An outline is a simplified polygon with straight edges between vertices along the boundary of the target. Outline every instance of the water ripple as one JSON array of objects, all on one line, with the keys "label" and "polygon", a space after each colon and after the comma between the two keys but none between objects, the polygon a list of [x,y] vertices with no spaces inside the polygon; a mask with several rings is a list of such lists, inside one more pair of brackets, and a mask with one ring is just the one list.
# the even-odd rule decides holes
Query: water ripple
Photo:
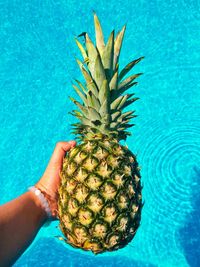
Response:
[{"label": "water ripple", "polygon": [[[176,234],[182,225],[191,210],[192,178],[192,174],[195,164],[197,167],[200,162],[200,153],[199,149],[200,141],[200,120],[195,118],[191,121],[179,120],[175,118],[175,124],[168,128],[162,128],[161,122],[156,121],[148,123],[143,127],[147,131],[143,133],[143,137],[135,141],[139,142],[138,146],[142,147],[138,155],[142,168],[142,174],[144,186],[143,195],[145,202],[143,213],[143,220],[141,230],[144,241],[149,243],[148,252],[144,251],[151,259],[151,250],[155,251],[158,255],[152,261],[155,263],[159,258],[163,260],[163,256],[167,250],[168,255],[164,255],[168,258],[170,256],[173,263],[177,261],[177,252],[182,258],[182,262],[186,264],[183,256],[181,256],[181,250],[179,247],[179,241]],[[169,261],[164,264],[170,264]]]}]

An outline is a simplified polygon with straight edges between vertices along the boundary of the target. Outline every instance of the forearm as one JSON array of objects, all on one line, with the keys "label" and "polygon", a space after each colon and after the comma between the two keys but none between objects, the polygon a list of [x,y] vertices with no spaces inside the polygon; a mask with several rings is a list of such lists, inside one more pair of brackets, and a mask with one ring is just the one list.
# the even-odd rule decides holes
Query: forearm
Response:
[{"label": "forearm", "polygon": [[38,231],[45,221],[47,217],[44,211],[41,206],[40,200],[31,192],[27,192],[18,198],[11,201],[0,207],[0,266],[10,266],[24,251],[30,244],[32,242]]}]

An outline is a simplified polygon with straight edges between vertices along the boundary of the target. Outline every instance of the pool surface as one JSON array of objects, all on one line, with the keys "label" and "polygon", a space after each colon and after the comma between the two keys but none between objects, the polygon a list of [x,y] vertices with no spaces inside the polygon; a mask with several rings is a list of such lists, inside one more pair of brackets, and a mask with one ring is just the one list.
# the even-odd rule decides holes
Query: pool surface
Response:
[{"label": "pool surface", "polygon": [[68,113],[74,107],[67,96],[75,96],[71,83],[74,78],[83,79],[74,59],[80,55],[73,38],[84,31],[88,31],[91,37],[94,38],[92,9],[96,11],[102,23],[106,38],[112,29],[120,30],[125,22],[127,26],[120,62],[121,67],[142,55],[146,59],[136,66],[134,72],[145,72],[138,80],[140,85],[131,89],[141,100],[136,102],[133,106],[139,116],[133,121],[136,125],[132,130],[132,137],[127,138],[127,145],[137,156],[141,167],[142,181],[144,185],[143,193],[144,205],[141,225],[133,241],[122,250],[96,256],[89,252],[74,249],[56,238],[60,234],[57,221],[43,227],[30,247],[16,263],[14,267],[29,266],[59,266],[136,267],[152,266],[169,267],[200,266],[200,129],[200,82],[199,78],[200,68],[200,0],[151,0],[96,1],[50,0],[39,1],[6,0],[0,2],[0,94],[0,184],[0,205],[23,193],[41,177],[57,141],[74,139],[69,129],[73,119]]}]

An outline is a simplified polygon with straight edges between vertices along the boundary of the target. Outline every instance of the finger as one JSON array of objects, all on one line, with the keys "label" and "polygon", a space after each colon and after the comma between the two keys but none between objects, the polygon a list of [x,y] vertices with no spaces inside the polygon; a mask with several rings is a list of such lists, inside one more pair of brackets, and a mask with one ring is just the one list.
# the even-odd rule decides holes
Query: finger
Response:
[{"label": "finger", "polygon": [[61,166],[64,157],[67,151],[68,151],[76,145],[76,142],[74,141],[71,141],[67,142],[59,142],[57,143],[52,156],[50,162],[56,164],[60,164]]}]

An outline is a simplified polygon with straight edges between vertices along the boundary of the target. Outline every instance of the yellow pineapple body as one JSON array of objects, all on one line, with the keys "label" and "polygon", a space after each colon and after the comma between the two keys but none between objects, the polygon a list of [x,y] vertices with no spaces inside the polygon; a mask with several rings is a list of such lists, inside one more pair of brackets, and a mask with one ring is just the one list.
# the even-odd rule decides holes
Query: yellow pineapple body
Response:
[{"label": "yellow pineapple body", "polygon": [[[59,190],[59,214],[62,231],[67,238],[67,242],[72,245],[87,250],[91,250],[95,253],[100,253],[106,251],[112,251],[123,247],[131,241],[140,223],[141,211],[142,206],[141,193],[140,175],[137,161],[135,156],[125,147],[121,146],[117,141],[107,140],[110,146],[105,146],[102,140],[86,141],[72,149],[66,157],[68,164],[63,168],[61,176],[62,184]],[[82,160],[77,162],[76,157],[81,154],[87,154]],[[89,142],[92,148],[88,154],[84,151]],[[88,167],[89,163],[95,162],[93,169]],[[67,185],[72,185],[69,191]],[[103,155],[98,151],[104,151]],[[74,170],[72,174],[71,169]]]}]

